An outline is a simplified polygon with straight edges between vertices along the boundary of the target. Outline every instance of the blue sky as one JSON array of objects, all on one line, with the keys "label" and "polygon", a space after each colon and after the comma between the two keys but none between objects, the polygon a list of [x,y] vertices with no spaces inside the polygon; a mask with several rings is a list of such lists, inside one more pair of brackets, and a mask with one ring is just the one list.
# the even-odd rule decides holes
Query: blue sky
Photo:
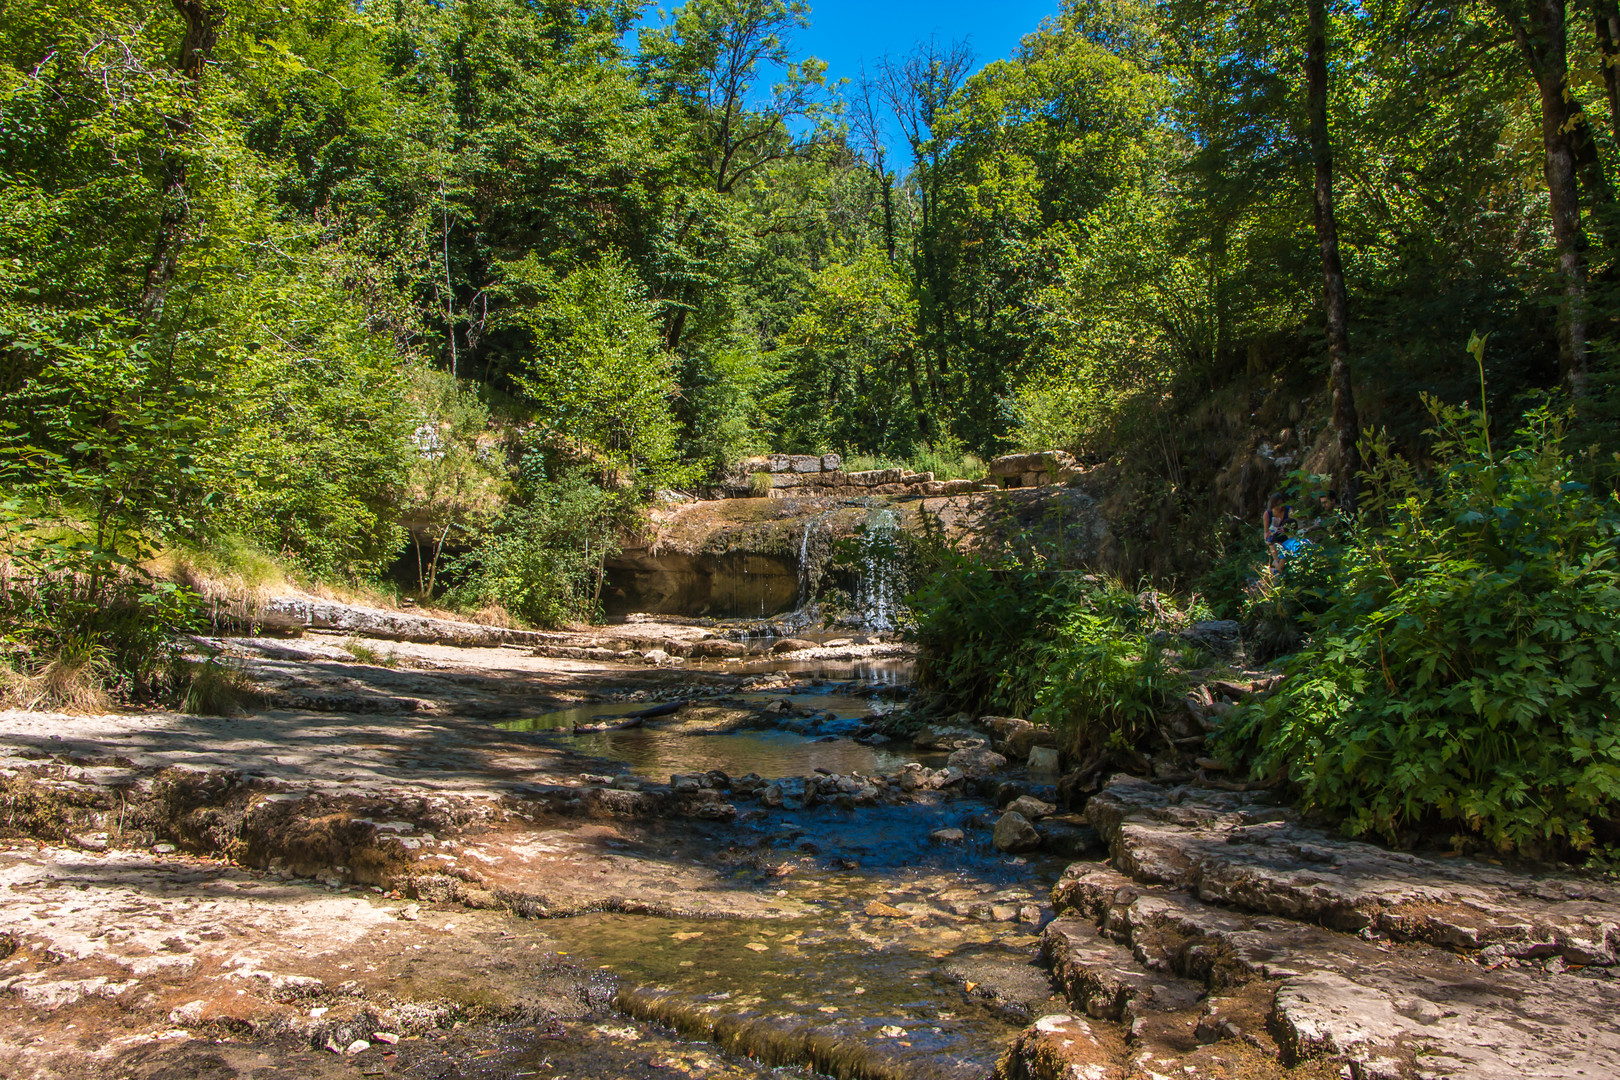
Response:
[{"label": "blue sky", "polygon": [[812,55],[829,63],[828,78],[857,80],[863,59],[870,73],[883,55],[902,57],[919,41],[934,35],[943,42],[966,38],[976,58],[976,69],[993,60],[1009,57],[1021,38],[1037,28],[1042,19],[1057,13],[1060,0],[932,0],[809,0],[811,26],[794,34],[793,44],[796,55]]},{"label": "blue sky", "polygon": [[811,27],[794,35],[795,52],[813,55],[829,63],[829,78],[857,77],[862,59],[869,65],[886,54],[899,57],[909,51],[916,42],[932,35],[944,41],[968,38],[979,65],[1009,56],[1021,38],[1036,28],[1044,17],[1058,13],[1058,0],[998,0],[971,2],[964,0],[811,0]]}]

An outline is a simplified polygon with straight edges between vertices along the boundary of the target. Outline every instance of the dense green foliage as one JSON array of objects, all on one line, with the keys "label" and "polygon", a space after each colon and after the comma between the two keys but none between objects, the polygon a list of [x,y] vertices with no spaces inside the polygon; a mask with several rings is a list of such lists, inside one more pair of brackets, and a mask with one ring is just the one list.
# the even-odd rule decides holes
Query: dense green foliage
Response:
[{"label": "dense green foliage", "polygon": [[460,580],[450,596],[470,609],[496,604],[520,618],[542,625],[555,625],[570,620],[597,616],[605,561],[617,552],[623,530],[632,523],[635,502],[624,493],[603,489],[576,469],[554,479],[544,475],[544,455],[529,455],[514,496],[478,544],[453,562],[452,570]]},{"label": "dense green foliage", "polygon": [[[262,553],[307,578],[378,583],[496,617],[551,623],[593,615],[624,524],[659,491],[694,489],[745,453],[806,450],[972,478],[999,452],[1060,446],[1109,467],[1109,556],[1120,573],[1204,580],[1221,613],[1243,617],[1260,656],[1298,654],[1291,688],[1233,732],[1232,752],[1360,827],[1393,830],[1438,814],[1507,844],[1585,839],[1612,800],[1609,517],[1595,463],[1578,492],[1567,458],[1548,446],[1495,454],[1458,434],[1426,437],[1422,394],[1455,405],[1490,387],[1499,441],[1524,395],[1569,391],[1575,446],[1614,449],[1620,405],[1616,341],[1613,76],[1583,15],[1570,15],[1568,62],[1537,61],[1517,2],[1331,4],[1325,134],[1306,119],[1304,13],[1268,0],[1068,0],[1009,56],[979,66],[963,46],[930,41],[849,83],[794,47],[811,11],[797,0],[692,0],[665,13],[617,0],[558,5],[519,0],[220,0],[15,0],[0,21],[0,616],[10,666],[66,702],[86,680],[149,699],[180,682],[168,635],[196,618],[198,599],[153,573],[161,550]],[[965,707],[1028,713],[1066,726],[1075,750],[1127,753],[1174,690],[1158,635],[1186,616],[1027,558],[1003,568],[965,564],[928,584],[918,606],[926,680]],[[1320,144],[1332,149],[1355,397],[1363,419],[1383,431],[1365,517],[1295,560],[1283,585],[1248,589],[1259,503],[1294,468],[1335,473],[1315,196]],[[1495,335],[1484,385],[1461,346],[1475,330]],[[1560,188],[1546,154],[1562,138],[1579,174]],[[1543,138],[1546,102],[1565,110]]]},{"label": "dense green foliage", "polygon": [[1157,634],[1182,624],[1187,617],[1150,590],[1138,596],[1118,585],[1076,572],[1050,571],[1038,565],[991,566],[978,559],[952,557],[912,598],[919,649],[918,684],[951,704],[977,713],[1027,716],[1064,733],[1067,750],[1076,761],[1111,751],[1130,751],[1180,685],[1157,641]]},{"label": "dense green foliage", "polygon": [[1544,410],[1533,412],[1508,448],[1494,447],[1481,416],[1439,406],[1434,476],[1421,480],[1397,458],[1386,457],[1377,502],[1330,560],[1330,582],[1286,582],[1284,588],[1325,598],[1300,606],[1309,637],[1284,666],[1289,675],[1277,692],[1235,713],[1224,734],[1229,751],[1263,775],[1297,784],[1307,804],[1348,819],[1351,829],[1392,835],[1437,818],[1507,849],[1546,851],[1592,843],[1594,821],[1612,821],[1620,811],[1620,610],[1620,500],[1594,488],[1564,450],[1562,422]]}]

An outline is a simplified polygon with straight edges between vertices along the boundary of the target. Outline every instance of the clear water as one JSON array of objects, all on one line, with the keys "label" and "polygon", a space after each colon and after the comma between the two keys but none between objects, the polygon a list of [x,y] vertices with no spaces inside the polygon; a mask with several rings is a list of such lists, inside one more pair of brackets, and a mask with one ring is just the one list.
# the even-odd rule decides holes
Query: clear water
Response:
[{"label": "clear water", "polygon": [[[685,1040],[682,1052],[712,1052],[734,1064],[708,1072],[711,1077],[752,1075],[737,1055],[748,1055],[774,1075],[983,1080],[1019,1027],[1059,1006],[1038,960],[1038,916],[1062,861],[998,853],[990,842],[991,807],[981,800],[940,795],[899,805],[764,811],[754,802],[738,803],[744,816],[725,830],[731,882],[793,898],[813,914],[773,920],[692,920],[609,913],[588,914],[546,924],[557,957],[610,973],[620,983],[619,1009]],[[905,685],[910,666],[889,661],[848,663],[772,661],[771,671],[802,671],[806,678],[789,688],[742,693],[712,704],[757,709],[780,697],[821,718],[810,736],[773,728],[698,735],[677,717],[649,718],[641,728],[574,734],[573,725],[624,716],[657,703],[600,703],[506,723],[652,780],[713,769],[775,777],[803,776],[818,768],[845,775],[891,773],[919,757],[911,747],[865,746],[835,732],[863,725],[875,714],[905,705],[889,688]],[[646,1058],[609,1038],[572,1036],[504,1059],[522,1075],[552,1076],[561,1065],[639,1078]],[[627,845],[659,858],[667,842],[656,825],[627,837]],[[943,845],[929,835],[946,826],[965,829],[966,843]],[[923,763],[941,765],[945,754],[933,754]]]},{"label": "clear water", "polygon": [[556,743],[578,753],[622,762],[637,776],[666,782],[672,774],[702,773],[716,768],[736,777],[751,772],[770,778],[802,776],[820,768],[842,775],[857,773],[865,776],[899,771],[908,761],[918,760],[913,751],[864,746],[847,737],[808,737],[785,731],[766,730],[707,735],[680,734],[650,726],[619,731],[556,736]]},{"label": "clear water", "polygon": [[[804,776],[820,768],[840,775],[894,773],[913,760],[938,767],[945,754],[919,754],[909,747],[865,746],[852,739],[872,719],[904,707],[904,702],[891,695],[852,692],[847,680],[834,683],[817,680],[788,689],[747,692],[708,703],[759,708],[785,697],[801,711],[823,714],[809,734],[773,729],[748,730],[719,734],[694,734],[680,729],[674,716],[647,718],[642,726],[609,731],[574,733],[575,724],[609,723],[666,702],[596,703],[498,723],[508,730],[550,733],[555,744],[581,754],[622,763],[635,775],[665,781],[674,773],[706,772],[715,768],[734,776],[753,772],[766,777]],[[901,674],[894,662],[867,662],[847,678],[878,688],[898,685]]]}]

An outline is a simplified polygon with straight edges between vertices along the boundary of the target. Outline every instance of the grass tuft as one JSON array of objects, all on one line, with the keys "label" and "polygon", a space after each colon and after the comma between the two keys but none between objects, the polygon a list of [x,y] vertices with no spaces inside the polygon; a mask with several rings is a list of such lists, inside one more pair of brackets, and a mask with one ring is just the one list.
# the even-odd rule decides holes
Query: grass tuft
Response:
[{"label": "grass tuft", "polygon": [[108,688],[115,675],[108,651],[92,639],[72,634],[58,648],[55,655],[46,660],[32,676],[23,677],[25,709],[50,709],[78,713],[101,713],[111,709],[111,699]]},{"label": "grass tuft", "polygon": [[400,662],[395,650],[389,649],[385,651],[373,647],[357,638],[351,637],[340,646],[360,663],[387,668],[397,668]]},{"label": "grass tuft", "polygon": [[227,716],[239,714],[260,698],[259,690],[241,667],[222,661],[218,657],[202,662],[181,661],[182,669],[180,673],[186,681],[186,688],[180,706],[182,712],[195,715]]}]

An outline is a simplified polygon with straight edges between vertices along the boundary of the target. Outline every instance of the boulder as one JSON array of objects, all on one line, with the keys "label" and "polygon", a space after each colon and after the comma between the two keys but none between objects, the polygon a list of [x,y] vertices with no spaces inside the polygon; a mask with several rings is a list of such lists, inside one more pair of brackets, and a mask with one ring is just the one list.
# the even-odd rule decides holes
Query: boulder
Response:
[{"label": "boulder", "polygon": [[959,768],[965,777],[976,779],[983,779],[1006,766],[1007,759],[991,750],[986,746],[981,744],[953,751],[947,759],[947,767]]},{"label": "boulder", "polygon": [[1007,455],[993,459],[988,465],[988,474],[993,477],[1022,478],[1030,474],[1054,474],[1062,470],[1072,470],[1077,468],[1077,461],[1065,451],[1053,450],[1038,453]]},{"label": "boulder", "polygon": [[824,472],[832,472],[837,471],[841,468],[842,462],[841,455],[834,453],[821,455],[821,467]]},{"label": "boulder", "polygon": [[991,733],[994,738],[1004,740],[1015,730],[1035,727],[1031,722],[1023,718],[1007,716],[985,715],[978,718],[976,722],[978,726]]},{"label": "boulder", "polygon": [[1022,1031],[997,1064],[992,1080],[1121,1080],[1124,1074],[1115,1054],[1097,1035],[1086,1019],[1069,1015],[1051,1015],[1042,1017]]},{"label": "boulder", "polygon": [[959,844],[965,842],[965,832],[961,828],[949,827],[936,830],[930,833],[930,838],[937,843],[944,844]]},{"label": "boulder", "polygon": [[1057,748],[1048,746],[1036,746],[1030,750],[1027,763],[1030,770],[1034,772],[1057,774],[1060,770],[1060,756]]},{"label": "boulder", "polygon": [[1184,640],[1221,658],[1231,658],[1239,652],[1242,646],[1241,626],[1236,620],[1209,620],[1195,623],[1181,635]]},{"label": "boulder", "polygon": [[984,734],[965,728],[957,727],[940,727],[931,725],[920,729],[912,739],[919,748],[941,750],[957,750],[975,746],[988,746],[990,741]]},{"label": "boulder", "polygon": [[1009,812],[1015,812],[1032,821],[1051,816],[1056,813],[1058,808],[1054,805],[1029,795],[1023,795],[1010,802],[1005,809]]},{"label": "boulder", "polygon": [[721,639],[712,639],[698,642],[692,645],[690,655],[697,658],[734,658],[746,655],[748,650],[744,644]]},{"label": "boulder", "polygon": [[1035,748],[1040,747],[1056,748],[1057,744],[1057,735],[1047,726],[1029,724],[1010,733],[1000,748],[1011,759],[1028,759]]},{"label": "boulder", "polygon": [[807,650],[818,647],[817,643],[806,639],[784,638],[774,643],[769,650],[774,654],[782,654]]},{"label": "boulder", "polygon": [[1041,846],[1041,836],[1032,823],[1020,813],[1008,811],[997,821],[993,834],[993,844],[999,850],[1006,852],[1022,852],[1035,850]]}]

